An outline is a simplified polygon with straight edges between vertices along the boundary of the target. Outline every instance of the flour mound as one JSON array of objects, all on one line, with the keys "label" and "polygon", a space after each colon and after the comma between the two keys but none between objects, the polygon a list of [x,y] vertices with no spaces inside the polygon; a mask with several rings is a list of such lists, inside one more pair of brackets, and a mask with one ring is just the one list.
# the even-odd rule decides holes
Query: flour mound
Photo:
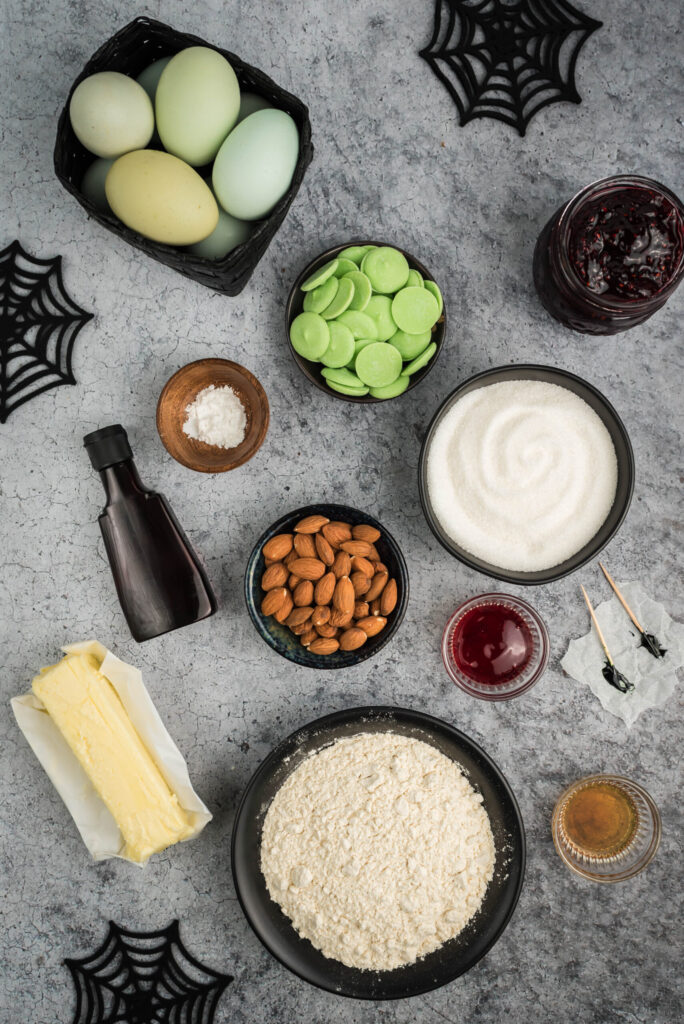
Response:
[{"label": "flour mound", "polygon": [[297,932],[328,957],[359,969],[388,970],[413,962],[459,934],[479,908],[493,873],[495,852],[489,819],[478,796],[454,762],[425,742],[392,733],[365,733],[339,740],[303,761],[278,791],[265,817],[261,850],[261,867],[271,897],[291,920]]}]

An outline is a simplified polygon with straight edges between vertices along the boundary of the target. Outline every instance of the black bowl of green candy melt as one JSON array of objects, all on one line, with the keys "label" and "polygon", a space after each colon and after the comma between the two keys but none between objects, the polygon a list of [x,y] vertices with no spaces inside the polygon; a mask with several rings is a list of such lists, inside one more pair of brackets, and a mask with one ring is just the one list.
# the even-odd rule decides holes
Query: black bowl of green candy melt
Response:
[{"label": "black bowl of green candy melt", "polygon": [[[233,828],[231,861],[237,895],[246,918],[265,948],[289,970],[311,984],[338,995],[364,1000],[388,1000],[420,995],[451,982],[473,968],[501,937],[515,910],[523,884],[526,856],[524,824],[515,796],[501,770],[478,744],[443,720],[413,710],[391,707],[354,707],[327,716],[302,727],[280,743],[259,766],[243,794]],[[261,837],[266,813],[277,791],[305,758],[337,740],[362,733],[390,732],[424,741],[454,761],[480,796],[491,824],[495,848],[495,868],[480,909],[460,934],[412,964],[385,971],[358,970],[326,957],[299,934],[278,905],[271,899],[260,867]]]},{"label": "black bowl of green candy melt", "polygon": [[[303,507],[288,513],[266,530],[258,540],[248,560],[244,581],[244,594],[248,612],[259,635],[276,653],[301,666],[322,670],[352,667],[377,654],[391,640],[403,621],[409,598],[409,577],[405,560],[397,542],[382,524],[370,514],[348,506],[323,503]],[[386,627],[374,637],[369,637],[362,647],[352,651],[339,650],[329,655],[317,655],[301,645],[300,638],[273,617],[265,617],[260,610],[264,595],[260,582],[266,567],[262,548],[273,536],[283,533],[292,533],[295,525],[302,519],[312,515],[322,515],[333,521],[345,522],[351,525],[368,524],[379,530],[382,537],[375,543],[383,563],[388,568],[390,578],[396,579],[398,599],[395,609],[389,615]]]},{"label": "black bowl of green candy melt", "polygon": [[[425,281],[434,281],[433,276],[421,262],[405,250],[391,242],[381,242],[369,240],[352,240],[333,247],[322,253],[302,270],[294,282],[288,298],[286,310],[287,340],[293,358],[306,378],[313,384],[328,395],[349,402],[368,404],[390,400],[367,395],[344,394],[329,387],[321,372],[323,368],[321,363],[306,359],[296,352],[290,340],[290,327],[294,319],[302,312],[305,294],[301,289],[302,284],[312,275],[330,261],[336,259],[343,250],[356,246],[390,247],[396,249],[404,255],[411,270],[417,271]],[[409,385],[401,394],[407,394],[427,376],[439,357],[446,335],[447,319],[446,308],[444,304],[439,319],[432,330],[431,343],[436,344],[436,351],[426,366],[411,375]]]}]

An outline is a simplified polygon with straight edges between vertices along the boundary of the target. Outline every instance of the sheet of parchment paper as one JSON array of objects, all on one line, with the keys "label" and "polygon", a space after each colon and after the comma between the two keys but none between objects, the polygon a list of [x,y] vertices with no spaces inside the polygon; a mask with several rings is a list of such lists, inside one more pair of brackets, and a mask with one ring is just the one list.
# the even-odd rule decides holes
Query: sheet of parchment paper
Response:
[{"label": "sheet of parchment paper", "polygon": [[[95,790],[80,764],[42,704],[30,691],[11,700],[11,705],[20,728],[65,804],[93,858],[97,860],[123,856],[124,840],[113,817]],[[114,687],[136,730],[170,788],[178,797],[181,806],[189,815],[194,828],[190,840],[199,834],[213,816],[193,789],[185,760],[166,729],[148,693],[139,670],[117,658],[97,641],[85,641],[63,647],[64,653],[91,653],[101,662],[100,670]]]},{"label": "sheet of parchment paper", "polygon": [[622,584],[618,582],[620,590],[645,631],[655,635],[667,652],[664,658],[654,658],[641,644],[640,635],[615,595],[596,607],[595,611],[613,660],[619,671],[635,686],[633,691],[623,694],[604,680],[602,673],[605,657],[592,624],[587,634],[570,642],[560,666],[572,677],[589,686],[606,710],[620,718],[630,727],[644,710],[664,703],[672,694],[679,680],[678,670],[684,663],[684,625],[673,620],[663,606],[650,597],[638,582]]}]

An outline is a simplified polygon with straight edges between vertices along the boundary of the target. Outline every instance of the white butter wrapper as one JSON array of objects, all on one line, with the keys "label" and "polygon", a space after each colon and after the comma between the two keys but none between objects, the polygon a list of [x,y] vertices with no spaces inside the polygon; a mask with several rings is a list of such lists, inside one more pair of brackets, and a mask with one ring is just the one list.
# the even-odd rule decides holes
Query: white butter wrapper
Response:
[{"label": "white butter wrapper", "polygon": [[[123,859],[124,840],[114,818],[95,790],[76,757],[38,698],[30,692],[11,699],[12,709],[21,730],[72,816],[87,847],[96,861],[118,856]],[[100,671],[114,687],[134,727],[171,790],[177,795],[180,805],[189,815],[193,828],[191,839],[199,834],[213,816],[193,789],[185,760],[166,729],[148,693],[139,670],[117,658],[97,641],[85,641],[63,647],[65,653],[88,653],[102,661]]]}]

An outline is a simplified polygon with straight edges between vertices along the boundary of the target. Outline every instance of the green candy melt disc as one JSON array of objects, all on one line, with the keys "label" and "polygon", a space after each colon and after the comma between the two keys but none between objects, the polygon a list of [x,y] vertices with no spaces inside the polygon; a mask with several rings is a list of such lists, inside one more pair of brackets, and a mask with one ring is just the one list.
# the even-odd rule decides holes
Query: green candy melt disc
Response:
[{"label": "green candy melt disc", "polygon": [[295,351],[303,358],[318,362],[330,343],[330,332],[327,322],[318,314],[311,312],[303,312],[294,319],[290,327],[290,340]]},{"label": "green candy melt disc", "polygon": [[408,334],[403,331],[398,331],[389,339],[389,343],[396,347],[404,361],[409,361],[415,358],[430,344],[432,337],[432,332],[428,330],[419,334]]},{"label": "green candy melt disc", "polygon": [[338,317],[338,321],[346,325],[352,332],[355,339],[366,338],[377,340],[377,329],[374,320],[364,312],[348,309]]},{"label": "green candy melt disc", "polygon": [[355,343],[352,333],[348,327],[333,320],[328,323],[330,334],[330,341],[328,347],[319,359],[326,367],[337,368],[346,366],[355,355]]},{"label": "green candy melt disc", "polygon": [[348,259],[353,262],[358,266],[367,252],[375,246],[368,245],[353,245],[355,246],[350,246],[341,251],[338,258],[343,258]]},{"label": "green candy melt disc", "polygon": [[364,386],[360,388],[353,388],[342,385],[334,381],[328,381],[328,386],[337,392],[351,396],[362,397],[369,393],[369,388]]},{"label": "green candy melt disc", "polygon": [[330,305],[325,308],[321,313],[322,317],[327,320],[331,320],[337,317],[345,311],[352,301],[354,294],[354,287],[353,283],[349,278],[345,277],[338,280],[338,287]]},{"label": "green candy melt disc", "polygon": [[402,372],[402,359],[397,349],[393,346],[383,342],[377,342],[364,347],[359,353],[356,359],[355,366],[356,373],[363,383],[371,387],[384,387],[394,382]]},{"label": "green candy melt disc", "polygon": [[406,284],[407,287],[413,286],[418,287],[423,287],[424,283],[422,276],[417,270],[411,268]]},{"label": "green candy melt disc", "polygon": [[305,294],[303,302],[303,310],[306,311],[320,314],[333,300],[338,289],[338,281],[335,276],[331,276],[320,285]]},{"label": "green candy melt disc", "polygon": [[338,265],[335,272],[335,276],[339,278],[351,272],[358,270],[357,264],[353,261],[341,256],[338,256]]},{"label": "green candy melt disc", "polygon": [[346,368],[329,368],[325,367],[321,372],[326,381],[335,383],[347,387],[359,390],[363,390],[364,386],[364,382],[355,374]]},{"label": "green candy melt disc", "polygon": [[369,279],[365,274],[358,270],[354,270],[345,275],[351,280],[354,285],[354,296],[349,307],[352,311],[363,311],[368,304],[372,294],[372,288]]},{"label": "green candy melt disc", "polygon": [[405,286],[409,275],[409,265],[404,255],[396,249],[389,247],[379,247],[368,251],[361,262],[361,269],[369,278],[374,291],[383,294],[393,293]]},{"label": "green candy melt disc", "polygon": [[426,366],[430,361],[434,355],[437,349],[437,345],[433,342],[416,358],[404,367],[403,374],[409,376]]},{"label": "green candy melt disc", "polygon": [[377,294],[371,297],[364,311],[369,316],[374,320],[376,327],[378,341],[388,341],[397,330],[397,326],[392,317],[391,309],[392,305],[392,301],[388,295]]},{"label": "green candy melt disc", "polygon": [[334,259],[321,267],[307,278],[301,285],[301,290],[307,292],[312,290],[320,285],[330,277],[334,275],[338,265],[338,260]]},{"label": "green candy melt disc", "polygon": [[392,315],[399,329],[411,334],[420,334],[431,328],[439,318],[439,307],[437,299],[430,291],[423,287],[406,287],[397,292],[392,301]]},{"label": "green candy melt disc", "polygon": [[443,298],[440,290],[435,282],[426,280],[424,283],[424,288],[431,292],[434,295],[438,302],[439,310],[439,316],[442,316],[443,306]]},{"label": "green candy melt disc", "polygon": [[396,397],[406,391],[410,383],[410,378],[402,373],[394,382],[389,385],[382,387],[369,389],[372,397],[380,399],[390,399]]}]

